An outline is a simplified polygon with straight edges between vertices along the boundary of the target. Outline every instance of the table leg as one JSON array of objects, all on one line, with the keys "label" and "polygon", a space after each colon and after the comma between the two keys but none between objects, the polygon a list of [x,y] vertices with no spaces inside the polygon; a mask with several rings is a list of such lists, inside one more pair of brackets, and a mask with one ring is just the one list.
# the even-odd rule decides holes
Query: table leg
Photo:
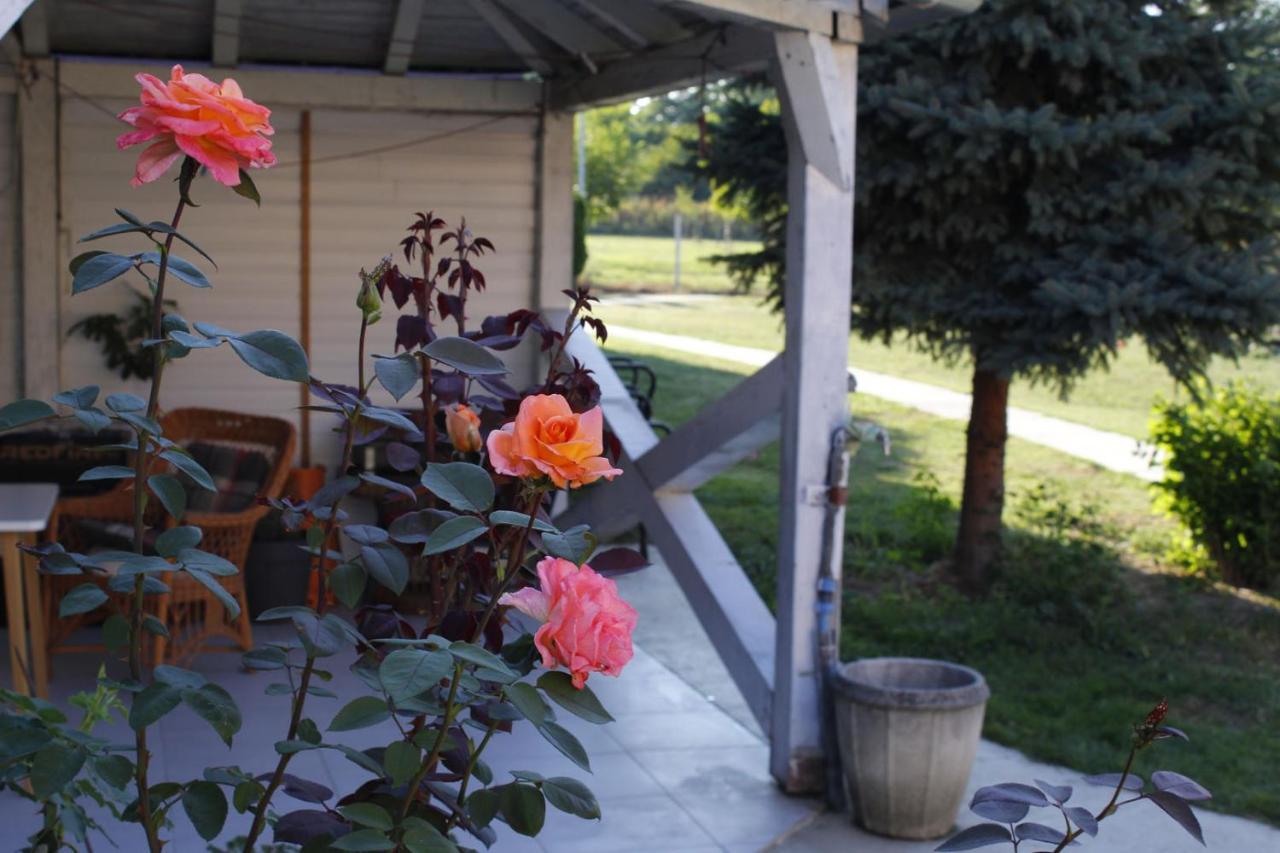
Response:
[{"label": "table leg", "polygon": [[30,694],[30,686],[27,678],[28,666],[26,622],[22,572],[23,568],[21,554],[18,548],[19,535],[12,533],[0,533],[0,557],[3,561],[3,568],[8,628],[8,637],[13,686],[16,692]]},{"label": "table leg", "polygon": [[[20,559],[24,568],[23,574],[27,613],[29,624],[30,656],[35,684],[35,695],[47,699],[49,674],[45,616],[40,588],[40,579],[36,559],[28,555],[22,554]],[[24,539],[27,545],[32,546],[36,544],[35,536],[29,533]]]}]

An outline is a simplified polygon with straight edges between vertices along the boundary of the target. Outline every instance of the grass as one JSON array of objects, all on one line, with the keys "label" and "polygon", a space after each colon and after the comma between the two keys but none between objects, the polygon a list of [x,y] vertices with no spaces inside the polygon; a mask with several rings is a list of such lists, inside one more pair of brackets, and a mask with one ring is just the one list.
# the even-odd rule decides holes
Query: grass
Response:
[{"label": "grass", "polygon": [[[1280,750],[1280,602],[1260,596],[1249,597],[1166,571],[1152,555],[1151,543],[1165,541],[1175,532],[1169,521],[1152,515],[1145,485],[1055,451],[1012,439],[1009,448],[1009,561],[989,595],[973,600],[956,593],[940,568],[952,541],[962,470],[963,425],[855,394],[850,400],[855,414],[889,427],[895,451],[887,458],[876,447],[862,447],[855,461],[846,526],[842,651],[846,658],[879,654],[941,656],[974,666],[985,674],[993,688],[985,735],[1034,756],[1090,772],[1118,771],[1130,729],[1161,696],[1173,705],[1169,722],[1188,731],[1191,743],[1163,742],[1142,756],[1139,772],[1168,768],[1196,778],[1216,794],[1210,807],[1280,823],[1280,788],[1273,782]],[[773,602],[779,452],[772,446],[705,485],[697,494],[766,601]],[[642,358],[658,373],[655,417],[677,425],[740,380],[749,368],[618,341],[610,349]]]},{"label": "grass", "polygon": [[[588,260],[582,278],[600,292],[672,292],[675,253],[673,238],[612,235],[587,235]],[[757,250],[760,244],[753,242],[685,239],[682,243],[680,291],[685,292],[712,293],[727,293],[733,290],[733,283],[721,268],[708,259],[714,255]]]},{"label": "grass", "polygon": [[[1176,398],[1179,391],[1163,368],[1148,357],[1140,342],[1135,341],[1121,349],[1109,372],[1096,372],[1078,383],[1069,399],[1064,399],[1052,388],[1015,380],[1010,395],[1011,405],[1139,438],[1146,438],[1151,407],[1157,397]],[[669,300],[647,304],[603,304],[597,313],[609,323],[760,348],[781,349],[784,341],[780,320],[756,296],[725,296],[719,299],[684,302]],[[853,339],[850,345],[850,363],[855,367],[967,392],[971,384],[968,366],[942,364],[900,340],[890,345]],[[1280,393],[1280,359],[1261,352],[1243,359],[1238,366],[1220,359],[1210,369],[1211,380],[1248,379],[1271,393]]]}]

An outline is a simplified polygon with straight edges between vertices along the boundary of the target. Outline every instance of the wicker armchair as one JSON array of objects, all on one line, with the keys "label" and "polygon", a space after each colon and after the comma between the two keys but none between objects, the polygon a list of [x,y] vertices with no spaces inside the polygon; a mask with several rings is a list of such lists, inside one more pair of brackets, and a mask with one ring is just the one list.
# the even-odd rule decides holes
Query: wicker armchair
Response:
[{"label": "wicker armchair", "polygon": [[[233,511],[204,511],[191,507],[181,523],[202,527],[204,535],[199,548],[225,558],[240,568],[241,574],[218,578],[241,605],[241,614],[235,621],[228,621],[223,607],[209,591],[184,573],[174,573],[165,578],[172,592],[159,598],[156,616],[169,627],[170,639],[156,637],[153,652],[155,661],[184,661],[203,651],[251,649],[252,637],[243,573],[254,529],[269,509],[254,501]],[[262,497],[279,497],[283,492],[295,451],[296,431],[291,423],[277,418],[200,408],[182,408],[162,417],[165,437],[186,448],[200,443],[261,453],[266,459],[266,475],[253,490]],[[133,523],[133,484],[130,479],[106,494],[60,500],[57,510],[57,538],[69,551],[83,551],[91,548],[82,522]],[[44,588],[50,652],[83,651],[86,647],[65,644],[68,637],[81,623],[74,619],[57,619],[57,603],[68,588],[84,582],[84,575],[45,577]],[[173,525],[156,500],[148,502],[147,526],[153,530]],[[215,637],[230,638],[235,646],[207,645]],[[115,596],[124,608],[130,606],[126,596]]]}]

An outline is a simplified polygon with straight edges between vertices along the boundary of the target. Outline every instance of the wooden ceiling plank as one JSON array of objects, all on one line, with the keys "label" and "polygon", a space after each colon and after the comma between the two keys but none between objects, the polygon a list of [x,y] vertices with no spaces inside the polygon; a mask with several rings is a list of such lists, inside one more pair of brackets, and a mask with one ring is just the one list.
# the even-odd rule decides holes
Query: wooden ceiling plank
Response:
[{"label": "wooden ceiling plank", "polygon": [[402,75],[407,73],[413,54],[425,0],[398,0],[384,65],[384,73],[394,75]]},{"label": "wooden ceiling plank", "polygon": [[555,0],[502,0],[502,5],[527,23],[574,56],[624,52],[623,46],[586,21],[580,16]]},{"label": "wooden ceiling plank", "polygon": [[494,0],[468,0],[469,4],[509,48],[532,70],[544,76],[548,76],[553,73],[553,67],[515,23],[504,9],[498,7]]},{"label": "wooden ceiling plank", "polygon": [[651,3],[640,0],[591,0],[589,5],[596,15],[640,46],[665,44],[687,38],[690,32],[674,18]]}]

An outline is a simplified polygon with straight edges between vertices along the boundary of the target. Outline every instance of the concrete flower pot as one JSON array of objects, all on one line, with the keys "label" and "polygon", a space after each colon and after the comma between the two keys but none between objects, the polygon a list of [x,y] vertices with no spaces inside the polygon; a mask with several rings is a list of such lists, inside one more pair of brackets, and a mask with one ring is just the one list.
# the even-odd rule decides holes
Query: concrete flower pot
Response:
[{"label": "concrete flower pot", "polygon": [[989,689],[981,674],[970,668],[940,661],[906,658],[870,658],[842,664],[833,679],[838,734],[849,806],[854,820],[872,832],[897,838],[930,839],[945,835],[952,828],[967,785],[980,737]]}]

